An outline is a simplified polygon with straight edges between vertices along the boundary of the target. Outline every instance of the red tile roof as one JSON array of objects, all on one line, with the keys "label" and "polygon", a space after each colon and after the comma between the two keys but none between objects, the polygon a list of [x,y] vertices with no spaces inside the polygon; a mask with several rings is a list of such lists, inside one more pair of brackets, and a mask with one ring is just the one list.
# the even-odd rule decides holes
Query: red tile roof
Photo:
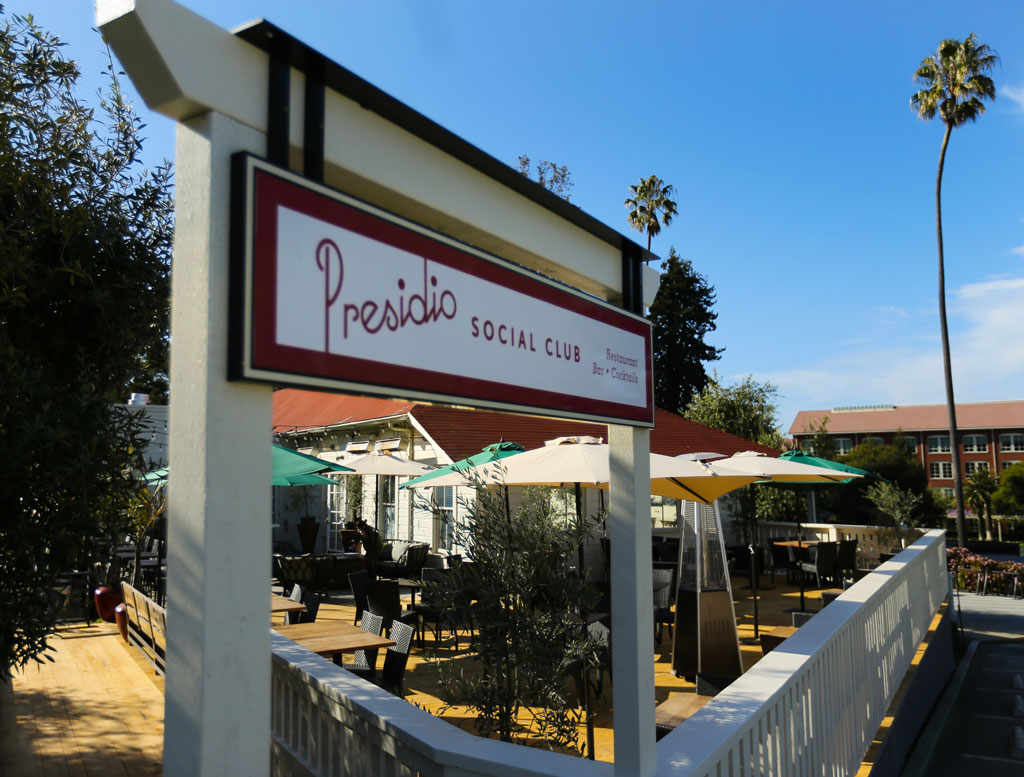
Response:
[{"label": "red tile roof", "polygon": [[295,389],[282,389],[274,392],[273,401],[273,432],[277,433],[405,415],[417,405],[413,402],[382,399]]},{"label": "red tile roof", "polygon": [[[944,430],[949,428],[946,404],[929,405],[887,406],[876,408],[799,411],[789,430],[789,434],[803,434],[822,417],[828,417],[827,431],[832,434],[849,433]],[[1024,427],[1024,401],[1003,401],[997,402],[957,403],[957,426],[959,430],[1015,428]]]},{"label": "red tile roof", "polygon": [[[607,425],[483,411],[475,411],[448,407],[419,405],[411,412],[414,418],[443,450],[455,461],[478,452],[484,447],[502,439],[516,442],[528,449],[539,447],[547,440],[557,437],[588,435],[608,439]],[[651,433],[651,451],[667,455],[694,452],[716,452],[727,456],[744,450],[756,450],[775,455],[779,452],[751,442],[745,439],[706,427],[659,408],[655,418],[656,424]]]},{"label": "red tile roof", "polygon": [[[409,414],[453,461],[479,452],[483,447],[503,439],[516,442],[529,449],[541,446],[547,440],[562,436],[585,435],[607,438],[607,426],[599,424],[422,404],[282,388],[274,394],[273,429],[277,433]],[[659,408],[655,417],[656,424],[651,433],[651,451],[668,455],[693,452],[716,452],[727,456],[740,451],[755,450],[774,455],[777,451],[736,436],[706,427]]]}]

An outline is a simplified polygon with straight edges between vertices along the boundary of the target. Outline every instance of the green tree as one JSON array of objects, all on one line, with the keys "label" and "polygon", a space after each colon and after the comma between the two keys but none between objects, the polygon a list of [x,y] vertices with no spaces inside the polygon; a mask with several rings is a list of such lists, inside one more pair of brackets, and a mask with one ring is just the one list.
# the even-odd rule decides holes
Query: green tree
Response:
[{"label": "green tree", "polygon": [[443,661],[437,666],[448,703],[466,705],[475,713],[476,728],[480,734],[525,744],[538,737],[551,748],[576,747],[580,712],[568,702],[565,668],[576,660],[594,659],[597,647],[580,624],[576,614],[590,609],[597,596],[584,577],[569,568],[579,557],[580,548],[597,523],[586,517],[580,524],[572,512],[568,521],[553,510],[550,489],[526,488],[519,507],[511,509],[504,489],[481,489],[464,525],[461,521],[452,526],[458,543],[472,560],[471,564],[456,563],[444,580],[427,588],[425,598],[450,603],[446,613],[453,626],[467,620],[468,594],[472,591],[472,616],[475,628],[465,661]]},{"label": "green tree", "polygon": [[999,479],[988,469],[977,469],[968,477],[964,490],[965,499],[979,517],[979,535],[984,531],[984,539],[993,540],[992,523],[992,499],[999,486]]},{"label": "green tree", "polygon": [[[856,446],[848,455],[836,457],[842,463],[874,473],[903,491],[919,495],[920,499],[911,518],[907,522],[914,525],[929,525],[942,526],[945,522],[944,512],[935,500],[928,486],[927,472],[905,445],[884,445],[873,441]],[[872,521],[872,501],[867,497],[867,489],[872,484],[859,480],[841,487],[821,490],[823,505],[840,516],[844,522],[855,523]]]},{"label": "green tree", "polygon": [[776,398],[778,394],[778,388],[769,382],[759,383],[750,375],[745,376],[740,382],[731,386],[725,386],[720,383],[716,372],[708,381],[705,387],[688,405],[684,414],[686,418],[710,427],[743,437],[759,444],[777,448],[781,448],[781,436],[778,430]]},{"label": "green tree", "polygon": [[647,234],[647,248],[650,252],[652,238],[660,233],[662,224],[666,226],[670,225],[673,216],[677,215],[677,205],[671,198],[674,193],[674,186],[667,184],[659,177],[653,175],[646,178],[640,178],[639,184],[629,186],[630,196],[623,203],[630,211],[627,217],[630,226],[638,232]]},{"label": "green tree", "polygon": [[[758,444],[781,449],[782,438],[778,430],[776,397],[779,389],[769,382],[757,383],[750,374],[733,386],[722,386],[716,373],[701,392],[695,396],[686,408],[685,417],[703,425],[743,437]],[[780,494],[777,490],[760,488],[752,485],[734,492],[740,506],[740,512],[751,524],[759,514],[769,518],[780,518],[798,514],[799,496],[794,494]]]},{"label": "green tree", "polygon": [[872,503],[883,520],[880,525],[888,524],[892,527],[897,543],[903,536],[903,530],[912,525],[914,516],[923,499],[923,494],[908,490],[902,489],[894,483],[884,482],[878,482],[867,486],[865,490],[865,496]]},{"label": "green tree", "polygon": [[718,360],[723,350],[707,344],[705,340],[706,335],[715,330],[717,315],[712,309],[716,300],[714,287],[708,284],[706,278],[694,270],[691,260],[681,258],[672,247],[666,260],[659,289],[647,316],[652,324],[655,402],[659,407],[679,413],[683,411],[697,393],[703,390],[708,380],[703,362]]},{"label": "green tree", "polygon": [[567,167],[547,160],[538,161],[533,167],[533,172],[531,176],[531,158],[526,155],[520,155],[517,160],[517,171],[528,178],[532,178],[553,193],[569,202],[573,185],[571,173]]},{"label": "green tree", "polygon": [[953,129],[974,121],[985,111],[984,99],[996,99],[994,83],[985,73],[993,69],[999,58],[986,44],[979,44],[973,32],[965,40],[946,39],[939,44],[937,51],[924,59],[914,74],[915,81],[923,87],[911,97],[911,105],[923,120],[928,121],[938,114],[945,125],[937,171],[935,196],[938,261],[939,313],[944,375],[952,454],[952,466],[957,515],[958,542],[962,548],[966,540],[963,490],[946,311],[941,196],[941,189],[946,151]]},{"label": "green tree", "polygon": [[1000,475],[998,488],[993,495],[993,507],[996,512],[1002,515],[1015,515],[1020,516],[1024,515],[1024,462],[1018,462],[1003,470]]},{"label": "green tree", "polygon": [[815,456],[825,459],[834,460],[835,454],[835,444],[832,436],[828,431],[828,416],[823,416],[815,421],[810,421],[802,433],[813,435],[810,439],[802,441],[800,445],[801,449]]},{"label": "green tree", "polygon": [[59,39],[38,28],[29,16],[0,19],[0,263],[0,511],[0,676],[44,656],[57,612],[51,593],[62,570],[86,568],[109,544],[108,537],[126,526],[127,510],[142,487],[132,471],[144,465],[139,445],[140,418],[116,407],[165,341],[172,214],[168,168],[138,172],[139,125],[113,79],[100,107],[101,122],[74,96],[79,69],[61,56]]}]

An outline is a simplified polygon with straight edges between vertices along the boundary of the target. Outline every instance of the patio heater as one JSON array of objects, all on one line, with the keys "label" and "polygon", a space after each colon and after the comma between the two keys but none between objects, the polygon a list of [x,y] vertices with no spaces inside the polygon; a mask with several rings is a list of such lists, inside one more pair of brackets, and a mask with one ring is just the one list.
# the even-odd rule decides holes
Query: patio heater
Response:
[{"label": "patio heater", "polygon": [[693,677],[697,672],[734,676],[742,675],[742,663],[723,535],[717,501],[709,505],[693,502],[682,502],[680,518],[680,549],[672,666],[675,675]]}]

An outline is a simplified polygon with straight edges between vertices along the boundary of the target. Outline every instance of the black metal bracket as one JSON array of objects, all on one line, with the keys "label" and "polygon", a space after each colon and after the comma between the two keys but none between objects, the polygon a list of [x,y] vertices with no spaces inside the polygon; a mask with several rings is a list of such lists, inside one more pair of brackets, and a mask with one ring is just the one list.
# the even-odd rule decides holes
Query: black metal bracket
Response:
[{"label": "black metal bracket", "polygon": [[303,174],[308,178],[322,183],[324,178],[325,139],[325,62],[321,57],[307,63],[305,75],[303,156]]},{"label": "black metal bracket", "polygon": [[642,250],[637,244],[627,243],[622,249],[622,308],[638,315],[643,315],[642,268]]},{"label": "black metal bracket", "polygon": [[268,80],[267,127],[267,159],[272,163],[285,168],[289,166],[290,83],[291,69],[288,53],[288,39],[283,36],[276,36],[270,33]]}]

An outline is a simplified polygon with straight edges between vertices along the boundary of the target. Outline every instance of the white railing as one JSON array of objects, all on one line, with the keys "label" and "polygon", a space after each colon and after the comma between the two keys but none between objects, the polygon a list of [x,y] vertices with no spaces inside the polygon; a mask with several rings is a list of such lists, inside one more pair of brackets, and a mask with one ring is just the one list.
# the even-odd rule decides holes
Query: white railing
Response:
[{"label": "white railing", "polygon": [[[806,540],[817,540],[829,542],[852,539],[858,539],[857,554],[857,563],[860,568],[874,567],[879,561],[879,552],[888,551],[897,538],[893,528],[852,524],[809,523],[800,523],[799,536]],[[756,542],[765,548],[769,545],[769,538],[797,536],[797,524],[789,522],[757,522],[755,530]]]},{"label": "white railing", "polygon": [[370,777],[397,775],[401,777],[457,775],[461,777],[561,777],[569,773],[595,777],[613,777],[612,765],[474,736],[351,674],[277,634],[272,633],[271,757],[273,777],[328,775]]},{"label": "white railing", "polygon": [[[838,777],[855,774],[935,612],[948,592],[944,532],[934,530],[857,583],[694,716],[656,744],[659,777],[744,777],[748,775],[828,775]],[[295,775],[414,775],[474,777],[553,777],[572,773],[581,777],[613,777],[614,766],[477,737],[390,695],[274,633],[272,679],[272,774],[276,777]]]},{"label": "white railing", "polygon": [[745,775],[827,775],[837,777],[855,774],[933,617],[948,591],[944,532],[935,529],[858,582],[696,714],[658,743],[658,774],[679,777],[727,777]]}]

